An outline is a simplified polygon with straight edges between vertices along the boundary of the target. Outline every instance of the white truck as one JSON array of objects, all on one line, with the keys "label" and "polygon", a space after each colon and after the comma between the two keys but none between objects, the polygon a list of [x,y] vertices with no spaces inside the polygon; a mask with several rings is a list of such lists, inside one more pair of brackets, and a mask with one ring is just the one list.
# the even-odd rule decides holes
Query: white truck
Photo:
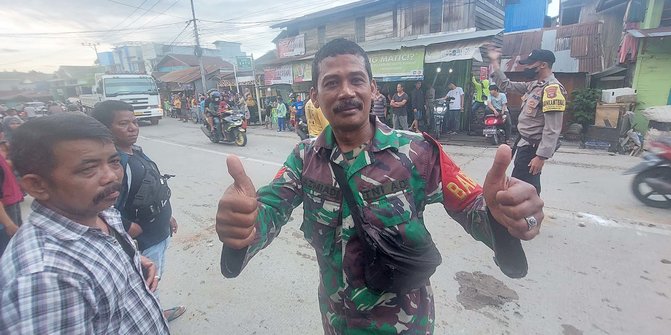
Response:
[{"label": "white truck", "polygon": [[154,125],[158,124],[163,115],[163,110],[160,103],[160,98],[157,86],[154,80],[150,75],[134,74],[95,74],[96,84],[93,88],[94,94],[87,94],[79,96],[84,110],[87,114],[91,113],[96,103],[108,100],[118,100],[126,102],[133,106],[135,116],[139,119],[149,120]]}]

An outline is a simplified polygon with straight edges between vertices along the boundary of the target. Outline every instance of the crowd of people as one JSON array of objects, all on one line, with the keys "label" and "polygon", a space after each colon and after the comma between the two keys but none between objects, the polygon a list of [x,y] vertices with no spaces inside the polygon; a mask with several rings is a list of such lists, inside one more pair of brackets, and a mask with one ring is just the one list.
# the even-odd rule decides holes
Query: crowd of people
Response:
[{"label": "crowd of people", "polygon": [[201,93],[197,95],[189,94],[182,92],[172,94],[163,100],[163,104],[164,116],[176,118],[184,122],[191,120],[198,124],[202,124],[207,121],[207,114],[213,115],[232,110],[237,110],[244,114],[246,120],[249,120],[257,115],[258,111],[256,101],[248,89],[242,94],[228,90],[211,90],[205,94]]}]

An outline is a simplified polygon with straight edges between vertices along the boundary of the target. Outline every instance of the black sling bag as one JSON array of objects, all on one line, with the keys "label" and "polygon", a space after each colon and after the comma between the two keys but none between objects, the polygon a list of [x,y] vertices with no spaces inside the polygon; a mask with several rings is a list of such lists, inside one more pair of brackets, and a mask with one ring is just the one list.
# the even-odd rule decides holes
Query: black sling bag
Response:
[{"label": "black sling bag", "polygon": [[422,246],[410,246],[404,243],[399,233],[392,230],[378,227],[365,221],[362,213],[354,198],[353,193],[347,182],[344,171],[340,165],[331,162],[337,183],[339,184],[343,195],[348,204],[357,234],[363,246],[365,261],[364,274],[367,287],[379,292],[391,292],[402,294],[417,288],[427,285],[429,277],[435,272],[437,267],[442,261],[440,253],[431,239]]}]

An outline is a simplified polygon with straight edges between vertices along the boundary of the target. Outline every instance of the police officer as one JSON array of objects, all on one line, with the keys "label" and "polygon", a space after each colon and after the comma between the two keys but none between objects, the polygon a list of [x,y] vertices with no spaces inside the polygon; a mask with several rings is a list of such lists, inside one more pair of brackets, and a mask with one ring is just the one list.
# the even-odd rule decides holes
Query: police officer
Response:
[{"label": "police officer", "polygon": [[545,161],[552,157],[558,146],[559,135],[562,127],[564,112],[566,108],[566,91],[562,84],[556,79],[552,71],[552,67],[555,61],[554,53],[548,50],[538,49],[532,51],[528,58],[519,62],[524,68],[524,74],[531,81],[525,82],[511,82],[501,70],[499,60],[501,54],[497,51],[491,51],[489,55],[493,71],[492,78],[502,92],[522,95],[522,104],[517,126],[520,136],[515,143],[516,155],[514,161],[513,177],[527,182],[535,186],[539,195],[541,191],[540,174]]}]

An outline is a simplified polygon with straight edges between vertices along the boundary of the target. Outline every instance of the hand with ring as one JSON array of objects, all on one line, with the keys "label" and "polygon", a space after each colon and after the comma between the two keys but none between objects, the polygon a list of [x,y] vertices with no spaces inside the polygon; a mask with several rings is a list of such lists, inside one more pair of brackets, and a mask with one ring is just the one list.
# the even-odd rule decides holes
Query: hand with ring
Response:
[{"label": "hand with ring", "polygon": [[483,185],[484,194],[487,207],[496,221],[507,229],[511,235],[523,240],[529,240],[538,235],[541,223],[544,218],[543,208],[544,204],[533,186],[515,178],[510,178],[506,175],[506,171],[511,161],[511,148],[506,145],[501,145],[497,150],[493,165],[489,171]]}]

